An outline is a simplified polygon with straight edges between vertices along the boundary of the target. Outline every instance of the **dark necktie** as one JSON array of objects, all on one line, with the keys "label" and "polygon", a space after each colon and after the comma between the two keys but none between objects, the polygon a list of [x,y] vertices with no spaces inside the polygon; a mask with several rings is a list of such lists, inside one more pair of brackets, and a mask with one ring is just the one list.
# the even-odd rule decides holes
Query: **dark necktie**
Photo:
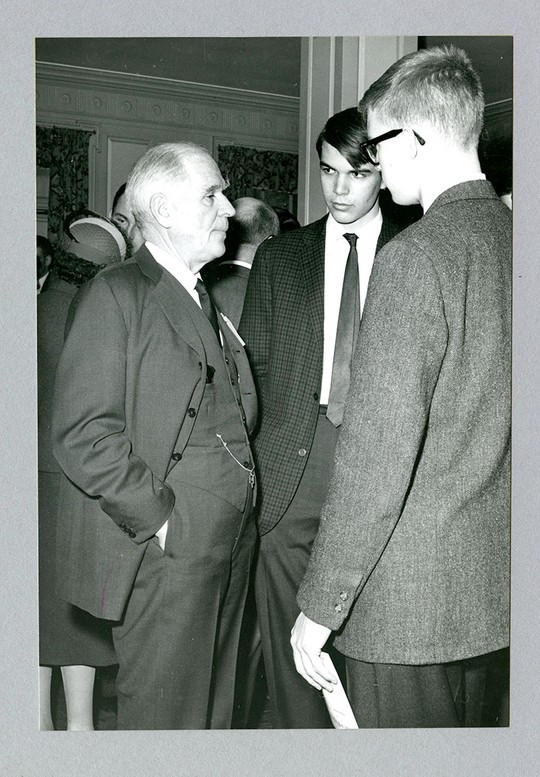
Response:
[{"label": "dark necktie", "polygon": [[345,270],[337,329],[331,381],[327,412],[327,417],[336,427],[341,426],[345,401],[349,389],[351,372],[351,366],[360,320],[358,257],[356,247],[357,235],[353,233],[347,233],[342,236],[348,241],[350,248]]},{"label": "dark necktie", "polygon": [[219,327],[216,310],[213,304],[205,286],[202,280],[198,279],[196,283],[195,288],[198,294],[202,310],[208,319],[216,334],[218,340],[221,344]]}]

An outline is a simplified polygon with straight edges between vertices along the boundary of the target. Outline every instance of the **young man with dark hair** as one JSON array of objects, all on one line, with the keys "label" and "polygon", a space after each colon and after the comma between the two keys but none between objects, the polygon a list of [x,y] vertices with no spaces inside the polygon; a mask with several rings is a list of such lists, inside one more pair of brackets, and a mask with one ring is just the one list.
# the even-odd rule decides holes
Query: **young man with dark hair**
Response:
[{"label": "young man with dark hair", "polygon": [[420,51],[400,59],[368,89],[359,106],[367,118],[369,140],[364,145],[397,204],[420,203],[425,215],[380,252],[373,270],[333,473],[319,531],[297,600],[302,610],[291,637],[297,669],[312,687],[331,690],[337,677],[321,661],[321,651],[330,634],[339,632],[333,644],[346,658],[348,692],[359,727],[442,727],[494,725],[499,709],[486,710],[491,674],[503,677],[509,639],[510,407],[511,355],[511,216],[481,172],[477,151],[484,109],[481,83],[465,53],[452,47]]},{"label": "young man with dark hair", "polygon": [[314,223],[264,242],[257,251],[250,276],[240,328],[245,340],[258,387],[262,418],[255,444],[261,492],[258,521],[261,537],[256,579],[256,597],[273,723],[275,728],[312,728],[332,726],[322,697],[296,674],[289,643],[290,630],[299,611],[296,602],[297,589],[304,574],[326,494],[350,371],[351,359],[375,252],[397,232],[393,226],[383,220],[378,203],[381,175],[360,147],[366,138],[364,125],[356,108],[350,108],[330,117],[317,142],[322,190],[329,214]]},{"label": "young man with dark hair", "polygon": [[144,239],[127,204],[126,197],[126,182],[118,188],[115,194],[111,211],[111,219],[122,232],[128,245],[127,258],[130,258],[144,243]]}]

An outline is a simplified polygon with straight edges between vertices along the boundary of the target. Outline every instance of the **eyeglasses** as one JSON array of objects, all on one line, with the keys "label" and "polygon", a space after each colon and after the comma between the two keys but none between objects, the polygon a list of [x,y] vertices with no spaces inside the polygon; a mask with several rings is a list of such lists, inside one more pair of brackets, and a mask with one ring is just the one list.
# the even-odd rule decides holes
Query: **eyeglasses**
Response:
[{"label": "eyeglasses", "polygon": [[[399,134],[405,131],[405,128],[391,130],[376,137],[362,143],[359,145],[365,150],[369,157],[372,164],[378,164],[378,150],[377,148],[378,144],[384,141],[395,137]],[[423,146],[425,144],[425,140],[413,130],[412,131],[419,144]]]}]

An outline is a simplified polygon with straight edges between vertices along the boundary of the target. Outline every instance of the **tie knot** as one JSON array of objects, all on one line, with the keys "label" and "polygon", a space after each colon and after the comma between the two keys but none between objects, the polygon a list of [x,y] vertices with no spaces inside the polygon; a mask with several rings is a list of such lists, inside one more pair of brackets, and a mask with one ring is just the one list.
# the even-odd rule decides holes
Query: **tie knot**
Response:
[{"label": "tie knot", "polygon": [[357,234],[355,233],[344,233],[343,236],[347,241],[352,248],[356,247],[357,238]]},{"label": "tie knot", "polygon": [[196,282],[195,287],[197,293],[207,293],[205,285],[203,281],[199,278]]}]

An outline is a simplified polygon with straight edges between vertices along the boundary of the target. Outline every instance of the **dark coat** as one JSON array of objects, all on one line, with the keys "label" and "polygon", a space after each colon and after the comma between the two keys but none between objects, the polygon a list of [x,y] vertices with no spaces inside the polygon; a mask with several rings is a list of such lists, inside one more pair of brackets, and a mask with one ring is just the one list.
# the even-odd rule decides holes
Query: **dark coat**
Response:
[{"label": "dark coat", "polygon": [[444,663],[504,648],[509,641],[509,587],[511,312],[512,241],[511,214],[487,181],[472,181],[452,187],[438,197],[421,220],[404,231],[377,255],[371,278],[329,494],[307,572],[297,602],[309,618],[339,632],[334,644],[346,655],[369,662],[412,664]]},{"label": "dark coat", "polygon": [[[58,368],[53,429],[54,452],[66,476],[61,497],[59,546],[61,592],[67,600],[101,618],[120,619],[148,541],[167,520],[176,499],[166,479],[185,448],[197,415],[205,387],[207,360],[200,328],[211,330],[209,322],[187,292],[143,247],[132,260],[104,271],[81,290],[72,307],[72,321]],[[257,406],[254,386],[246,355],[237,338],[221,320],[221,328],[236,363],[248,430],[255,424]]]},{"label": "dark coat", "polygon": [[[258,248],[250,275],[239,332],[245,341],[259,394],[261,422],[254,445],[258,468],[260,495],[259,530],[264,534],[278,522],[286,510],[299,484],[313,440],[317,423],[323,359],[325,231],[327,216],[316,222],[263,243]],[[376,250],[398,233],[398,228],[384,219]]]},{"label": "dark coat", "polygon": [[229,319],[237,329],[241,317],[250,271],[246,266],[227,263],[211,266],[203,278],[216,307],[229,318]]}]

